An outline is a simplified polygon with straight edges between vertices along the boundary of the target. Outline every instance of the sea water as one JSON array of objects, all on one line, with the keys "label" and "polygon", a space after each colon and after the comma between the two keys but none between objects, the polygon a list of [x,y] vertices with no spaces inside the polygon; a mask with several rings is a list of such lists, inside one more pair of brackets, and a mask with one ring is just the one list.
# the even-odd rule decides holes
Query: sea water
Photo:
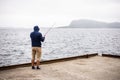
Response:
[{"label": "sea water", "polygon": [[[48,33],[46,37],[45,42],[42,43],[42,55],[41,59],[43,60],[47,60],[60,58],[67,57],[76,56],[86,54],[96,53],[103,54],[103,53],[106,54],[120,55],[120,29],[93,29],[73,28],[54,28]],[[27,63],[31,61],[31,44],[30,33],[34,30],[30,29],[10,29],[6,29],[2,28],[1,30],[0,28],[0,66],[5,66],[18,64]],[[50,28],[41,28],[41,30],[40,30],[44,36],[45,32]]]}]

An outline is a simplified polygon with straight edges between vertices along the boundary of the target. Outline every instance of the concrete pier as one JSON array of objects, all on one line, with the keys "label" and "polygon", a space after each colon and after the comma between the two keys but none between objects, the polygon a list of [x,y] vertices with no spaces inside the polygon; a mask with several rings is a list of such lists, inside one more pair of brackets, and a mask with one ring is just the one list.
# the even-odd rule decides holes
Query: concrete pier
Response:
[{"label": "concrete pier", "polygon": [[107,57],[97,56],[91,56],[93,57],[85,58],[70,58],[65,60],[63,59],[54,61],[54,60],[51,62],[44,62],[40,65],[41,69],[40,70],[34,69],[36,70],[32,70],[30,65],[26,66],[24,66],[8,69],[4,70],[0,70],[0,80],[120,80],[120,59],[118,58]]}]

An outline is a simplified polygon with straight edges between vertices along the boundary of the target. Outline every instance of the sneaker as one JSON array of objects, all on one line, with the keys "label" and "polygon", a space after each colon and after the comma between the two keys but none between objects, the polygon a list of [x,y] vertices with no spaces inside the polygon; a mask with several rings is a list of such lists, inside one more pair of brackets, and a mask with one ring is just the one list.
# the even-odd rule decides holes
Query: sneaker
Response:
[{"label": "sneaker", "polygon": [[32,69],[35,69],[34,65],[33,67],[32,65]]},{"label": "sneaker", "polygon": [[37,66],[37,69],[39,69],[41,68]]}]

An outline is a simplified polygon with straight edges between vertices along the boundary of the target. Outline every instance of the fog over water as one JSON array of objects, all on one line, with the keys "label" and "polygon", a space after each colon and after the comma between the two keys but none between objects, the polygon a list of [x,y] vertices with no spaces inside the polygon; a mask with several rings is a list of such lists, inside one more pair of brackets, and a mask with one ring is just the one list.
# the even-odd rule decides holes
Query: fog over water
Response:
[{"label": "fog over water", "polygon": [[35,25],[39,25],[43,27],[49,27],[55,22],[56,22],[56,26],[64,26],[69,25],[72,20],[85,19],[95,20],[99,21],[108,22],[116,22],[116,21],[120,22],[120,0],[0,0],[0,26],[7,27],[27,27],[31,28]]},{"label": "fog over water", "polygon": [[[107,54],[120,55],[120,29],[103,29],[105,28],[100,29],[90,28],[92,29],[88,29],[82,28],[84,29],[76,28],[54,28],[47,34],[46,39],[44,43],[42,43],[42,60],[47,60],[66,57],[72,56],[76,56],[86,54],[96,53],[103,54],[101,53]],[[34,31],[31,29],[14,29],[10,28],[12,29],[0,29],[0,66],[5,66],[9,65],[26,63],[31,61],[31,47],[30,32]],[[49,28],[41,28],[41,32],[44,34],[48,29]]]}]

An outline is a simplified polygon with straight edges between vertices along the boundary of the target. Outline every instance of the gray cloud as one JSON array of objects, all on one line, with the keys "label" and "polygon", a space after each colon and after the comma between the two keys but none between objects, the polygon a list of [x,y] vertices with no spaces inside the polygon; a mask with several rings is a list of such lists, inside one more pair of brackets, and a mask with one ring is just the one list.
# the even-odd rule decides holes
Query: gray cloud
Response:
[{"label": "gray cloud", "polygon": [[37,23],[41,23],[41,25],[46,26],[50,25],[51,24],[56,21],[58,25],[67,25],[71,20],[85,18],[98,20],[105,21],[120,21],[120,0],[0,0],[0,25],[6,25],[4,24],[13,25],[32,25]]}]

